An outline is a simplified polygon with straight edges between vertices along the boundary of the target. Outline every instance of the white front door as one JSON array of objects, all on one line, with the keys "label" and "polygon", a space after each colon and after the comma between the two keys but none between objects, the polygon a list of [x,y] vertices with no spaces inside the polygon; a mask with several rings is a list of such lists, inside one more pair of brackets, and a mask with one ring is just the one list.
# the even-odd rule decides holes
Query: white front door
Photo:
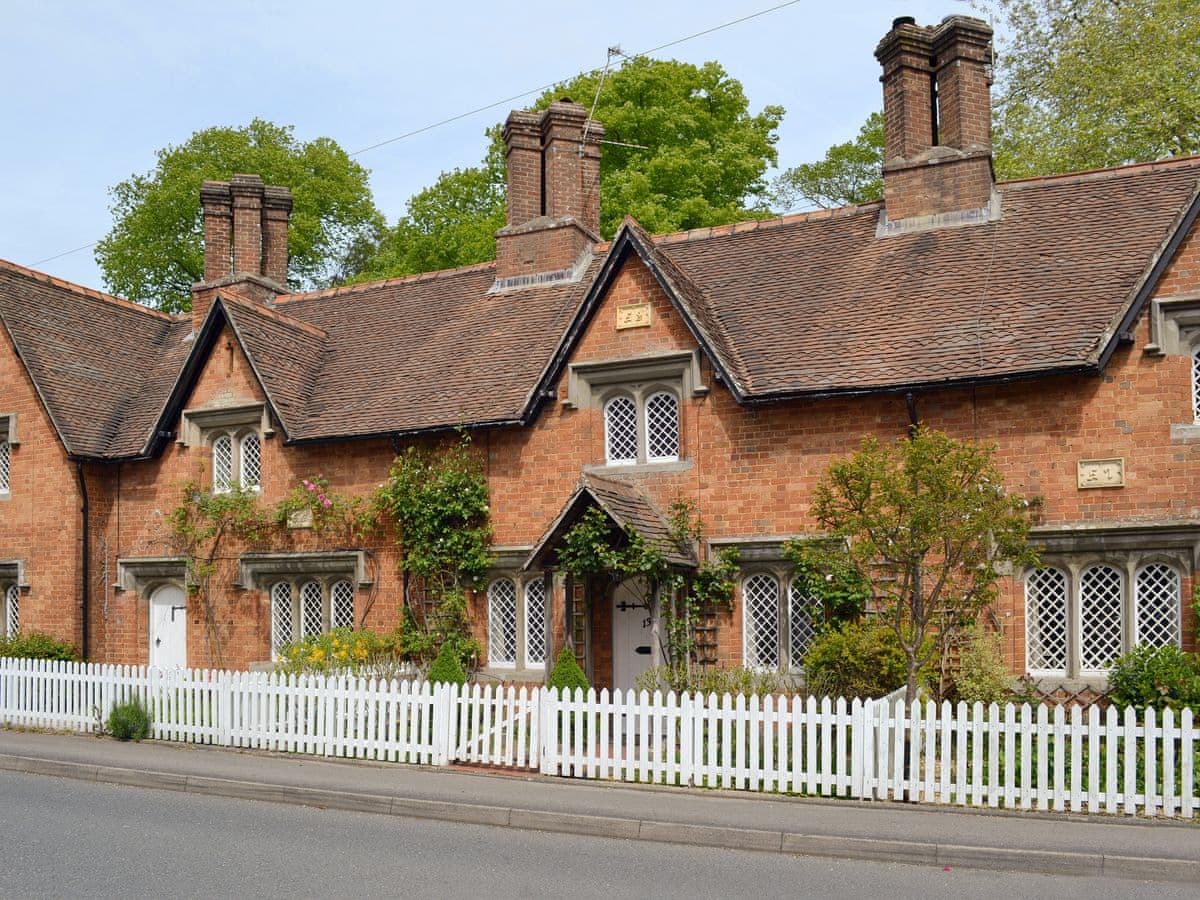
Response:
[{"label": "white front door", "polygon": [[623,582],[613,591],[613,688],[624,690],[633,689],[635,679],[654,664],[653,640],[649,590],[643,579],[633,578]]},{"label": "white front door", "polygon": [[165,585],[155,590],[150,599],[149,657],[150,665],[165,668],[186,667],[186,596],[182,588],[172,585]]}]

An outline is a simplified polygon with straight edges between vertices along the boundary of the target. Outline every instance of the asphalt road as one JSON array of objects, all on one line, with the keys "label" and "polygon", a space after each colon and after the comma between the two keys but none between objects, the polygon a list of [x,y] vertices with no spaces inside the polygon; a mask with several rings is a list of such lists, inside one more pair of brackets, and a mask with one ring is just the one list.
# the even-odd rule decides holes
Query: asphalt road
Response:
[{"label": "asphalt road", "polygon": [[649,898],[828,897],[1056,897],[1196,897],[1195,886],[918,867],[697,848],[388,817],[72,781],[44,776],[0,772],[0,897],[215,897],[219,896],[508,898],[543,897]]}]

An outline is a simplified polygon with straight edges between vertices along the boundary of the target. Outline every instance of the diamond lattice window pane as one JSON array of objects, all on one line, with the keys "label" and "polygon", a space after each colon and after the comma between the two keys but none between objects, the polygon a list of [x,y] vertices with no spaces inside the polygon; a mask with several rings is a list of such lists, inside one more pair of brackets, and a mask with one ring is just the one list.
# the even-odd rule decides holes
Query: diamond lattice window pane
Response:
[{"label": "diamond lattice window pane", "polygon": [[249,433],[242,438],[240,444],[240,459],[241,463],[240,484],[243,489],[255,489],[260,485],[261,467],[261,444],[258,435],[254,433]]},{"label": "diamond lattice window pane", "polygon": [[233,447],[231,438],[227,435],[222,435],[214,440],[212,447],[212,484],[214,493],[222,493],[230,490],[233,476]]},{"label": "diamond lattice window pane", "polygon": [[1068,607],[1067,578],[1063,571],[1055,568],[1037,569],[1027,576],[1025,588],[1026,598],[1026,624],[1027,665],[1030,670],[1065,671],[1067,664],[1067,611]]},{"label": "diamond lattice window pane", "polygon": [[301,608],[302,630],[303,636],[307,637],[321,634],[323,630],[323,594],[321,586],[316,582],[307,582],[301,586]]},{"label": "diamond lattice window pane", "polygon": [[789,588],[789,662],[792,669],[799,670],[803,665],[803,659],[810,645],[815,632],[813,613],[815,608],[813,599],[803,588],[798,581],[793,580]]},{"label": "diamond lattice window pane", "polygon": [[679,415],[678,402],[674,394],[667,392],[653,394],[646,402],[645,411],[647,443],[647,459],[654,461],[665,461],[678,459],[679,450]]},{"label": "diamond lattice window pane", "polygon": [[543,580],[539,578],[528,583],[525,588],[526,654],[525,662],[527,666],[535,666],[545,664],[545,589]]},{"label": "diamond lattice window pane", "polygon": [[605,407],[606,458],[609,463],[633,463],[637,461],[637,420],[636,407],[631,397],[619,396],[609,400]]},{"label": "diamond lattice window pane", "polygon": [[333,584],[330,590],[331,602],[331,627],[336,628],[354,628],[354,588],[349,580],[341,580]]},{"label": "diamond lattice window pane", "polygon": [[747,666],[766,668],[776,668],[779,663],[778,623],[779,619],[779,588],[777,580],[771,575],[759,574],[747,578],[743,584],[744,624],[744,658]]},{"label": "diamond lattice window pane", "polygon": [[19,634],[20,626],[19,603],[19,588],[15,585],[9,585],[5,593],[5,634],[9,639]]},{"label": "diamond lattice window pane", "polygon": [[283,646],[293,641],[294,637],[293,616],[293,600],[291,584],[285,582],[281,582],[274,585],[271,590],[271,627],[272,655],[276,657]]},{"label": "diamond lattice window pane", "polygon": [[6,440],[0,440],[0,492],[8,492],[10,488],[11,458],[10,443]]},{"label": "diamond lattice window pane", "polygon": [[499,579],[491,583],[488,589],[488,659],[490,665],[515,665],[517,636],[516,601],[516,592],[512,581],[508,579]]},{"label": "diamond lattice window pane", "polygon": [[1122,651],[1124,627],[1123,576],[1119,571],[1107,566],[1095,566],[1083,571],[1080,580],[1081,643],[1081,665],[1083,669],[1093,671],[1105,669]]},{"label": "diamond lattice window pane", "polygon": [[1179,644],[1180,594],[1180,576],[1173,567],[1163,564],[1152,564],[1141,569],[1136,578],[1137,639],[1139,643],[1160,647]]},{"label": "diamond lattice window pane", "polygon": [[1193,353],[1192,360],[1192,384],[1193,406],[1194,417],[1197,422],[1200,422],[1200,348]]}]

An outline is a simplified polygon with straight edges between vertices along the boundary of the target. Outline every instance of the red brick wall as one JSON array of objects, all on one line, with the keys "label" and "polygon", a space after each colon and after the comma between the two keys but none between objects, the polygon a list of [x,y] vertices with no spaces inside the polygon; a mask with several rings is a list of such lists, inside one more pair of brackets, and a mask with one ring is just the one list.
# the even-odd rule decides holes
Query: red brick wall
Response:
[{"label": "red brick wall", "polygon": [[7,499],[0,499],[0,559],[23,559],[30,588],[19,597],[22,632],[41,631],[79,646],[82,639],[79,584],[80,544],[80,509],[76,470],[66,454],[4,327],[0,329],[0,414],[16,413],[19,445],[11,449],[10,492]]}]

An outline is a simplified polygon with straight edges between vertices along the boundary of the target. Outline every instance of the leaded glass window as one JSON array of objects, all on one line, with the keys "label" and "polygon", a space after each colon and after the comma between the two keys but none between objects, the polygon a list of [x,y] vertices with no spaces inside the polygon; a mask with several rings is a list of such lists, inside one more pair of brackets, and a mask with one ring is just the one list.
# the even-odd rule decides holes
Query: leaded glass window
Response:
[{"label": "leaded glass window", "polygon": [[324,631],[323,600],[323,592],[320,584],[314,581],[308,581],[301,586],[300,595],[302,633],[304,637],[320,635]]},{"label": "leaded glass window", "polygon": [[745,664],[750,667],[772,669],[779,666],[779,582],[774,576],[766,574],[754,574],[745,579],[742,586],[743,602],[743,647]]},{"label": "leaded glass window", "polygon": [[1179,573],[1171,566],[1159,563],[1143,566],[1137,574],[1135,604],[1137,628],[1137,643],[1159,647],[1180,644],[1180,603],[1181,585]]},{"label": "leaded glass window", "polygon": [[251,431],[242,437],[239,445],[240,457],[240,486],[245,490],[257,490],[260,484],[261,468],[261,444],[258,435]]},{"label": "leaded glass window", "polygon": [[9,441],[6,439],[0,439],[0,493],[6,493],[10,491],[11,459],[11,449]]},{"label": "leaded glass window", "polygon": [[1084,570],[1080,577],[1079,593],[1080,601],[1080,663],[1083,670],[1098,671],[1106,668],[1123,650],[1124,618],[1124,579],[1120,571],[1109,566],[1097,565]]},{"label": "leaded glass window", "polygon": [[526,637],[525,652],[525,665],[531,667],[545,664],[545,589],[544,582],[540,577],[528,582],[524,588]]},{"label": "leaded glass window", "polygon": [[504,578],[493,581],[488,588],[488,656],[489,666],[516,666],[517,635],[517,614],[515,586],[510,579]]},{"label": "leaded glass window", "polygon": [[619,395],[610,399],[605,406],[605,425],[606,459],[609,464],[631,464],[637,462],[638,453],[637,410],[633,399],[624,395]]},{"label": "leaded glass window", "polygon": [[1058,568],[1036,569],[1028,575],[1025,582],[1027,663],[1029,670],[1066,671],[1068,659],[1068,595],[1066,574]]},{"label": "leaded glass window", "polygon": [[230,491],[232,486],[234,468],[233,457],[233,442],[231,436],[222,434],[213,440],[212,447],[212,484],[214,493],[224,493]]},{"label": "leaded glass window", "polygon": [[800,670],[803,666],[803,660],[815,634],[814,612],[816,608],[813,599],[798,580],[794,578],[789,587],[789,605],[788,612],[789,634],[789,661],[791,670]]},{"label": "leaded glass window", "polygon": [[341,580],[334,583],[330,589],[331,623],[331,628],[354,628],[354,588],[349,580]]},{"label": "leaded glass window", "polygon": [[271,633],[272,655],[277,656],[284,645],[292,642],[294,638],[294,618],[292,586],[287,581],[274,584],[271,590]]},{"label": "leaded glass window", "polygon": [[1191,368],[1192,376],[1192,398],[1193,412],[1195,421],[1200,422],[1200,346],[1193,351]]},{"label": "leaded glass window", "polygon": [[5,635],[8,639],[18,635],[20,630],[20,613],[19,609],[20,591],[16,584],[12,584],[5,589],[5,604],[4,613]]},{"label": "leaded glass window", "polygon": [[647,446],[647,460],[651,462],[673,461],[679,458],[679,405],[674,393],[663,391],[651,395],[645,402],[645,426]]}]

